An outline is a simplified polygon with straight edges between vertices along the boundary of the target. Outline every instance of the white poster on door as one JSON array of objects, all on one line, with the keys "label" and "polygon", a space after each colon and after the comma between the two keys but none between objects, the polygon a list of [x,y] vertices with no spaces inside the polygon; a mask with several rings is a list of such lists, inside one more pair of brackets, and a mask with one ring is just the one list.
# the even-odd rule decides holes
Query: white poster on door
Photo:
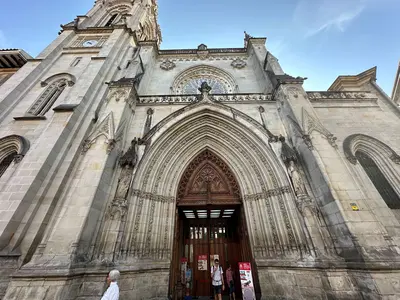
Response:
[{"label": "white poster on door", "polygon": [[251,263],[247,262],[240,262],[239,265],[239,270],[241,286],[243,298],[243,300],[256,300],[255,295],[254,286],[251,267]]},{"label": "white poster on door", "polygon": [[206,271],[207,269],[207,255],[199,255],[198,258],[198,270],[201,271]]}]

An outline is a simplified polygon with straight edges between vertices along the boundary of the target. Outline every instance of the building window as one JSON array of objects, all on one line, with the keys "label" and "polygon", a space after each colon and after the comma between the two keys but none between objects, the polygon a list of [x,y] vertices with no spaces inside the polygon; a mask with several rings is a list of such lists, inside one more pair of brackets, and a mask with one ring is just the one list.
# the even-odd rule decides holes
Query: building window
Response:
[{"label": "building window", "polygon": [[4,158],[0,163],[0,177],[4,174],[7,169],[11,164],[17,154],[17,152],[13,152]]},{"label": "building window", "polygon": [[80,62],[82,59],[82,57],[76,57],[71,64],[72,67],[76,67]]},{"label": "building window", "polygon": [[38,116],[43,116],[52,106],[64,90],[68,84],[68,80],[64,78],[52,82],[46,89],[37,100],[30,108],[27,113]]},{"label": "building window", "polygon": [[117,12],[115,15],[114,13],[105,25],[105,27],[107,27],[111,26],[116,19],[118,15]]},{"label": "building window", "polygon": [[208,85],[212,88],[210,94],[229,94],[238,92],[236,83],[232,76],[223,70],[211,66],[203,65],[198,66],[192,67],[180,73],[175,79],[172,85],[172,89],[173,93],[178,94],[199,94],[199,88],[203,82],[207,82]]},{"label": "building window", "polygon": [[400,199],[396,192],[386,178],[377,165],[368,155],[361,151],[356,151],[355,155],[357,159],[365,171],[379,193],[389,208],[394,209],[400,209]]}]

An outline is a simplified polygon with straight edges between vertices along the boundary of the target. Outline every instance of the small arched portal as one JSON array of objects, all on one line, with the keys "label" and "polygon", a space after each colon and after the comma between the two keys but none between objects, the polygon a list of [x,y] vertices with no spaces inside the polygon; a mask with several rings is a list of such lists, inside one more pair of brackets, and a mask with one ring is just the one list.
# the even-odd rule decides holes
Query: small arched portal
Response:
[{"label": "small arched portal", "polygon": [[[210,271],[214,264],[214,259],[218,258],[224,272],[230,264],[236,273],[234,283],[235,289],[240,295],[240,280],[239,271],[237,267],[240,261],[253,261],[249,244],[244,213],[241,208],[241,193],[237,180],[228,165],[219,157],[209,149],[205,149],[192,160],[181,177],[179,184],[177,199],[177,213],[176,232],[178,237],[175,241],[173,260],[173,270],[180,270],[175,273],[173,282],[178,285],[182,280],[182,274],[181,270],[185,268],[185,264],[189,265],[192,272],[192,280],[185,288],[190,290],[191,295],[199,297],[212,295]],[[201,262],[207,260],[206,266]],[[230,283],[226,283],[227,289]]]}]

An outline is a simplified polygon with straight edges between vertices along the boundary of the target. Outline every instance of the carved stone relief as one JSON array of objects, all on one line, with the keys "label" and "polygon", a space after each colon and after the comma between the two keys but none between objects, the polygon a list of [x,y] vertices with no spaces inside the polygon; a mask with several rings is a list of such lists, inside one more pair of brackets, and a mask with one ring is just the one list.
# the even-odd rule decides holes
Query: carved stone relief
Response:
[{"label": "carved stone relief", "polygon": [[303,107],[302,113],[304,114],[302,115],[303,121],[303,128],[307,135],[309,135],[314,131],[316,131],[322,134],[327,139],[329,143],[332,147],[337,148],[336,142],[337,138],[331,133],[322,125],[320,121],[310,115],[310,113]]},{"label": "carved stone relief", "polygon": [[176,64],[170,60],[168,59],[166,60],[160,64],[160,68],[167,71],[174,69],[176,66]]},{"label": "carved stone relief", "polygon": [[233,60],[231,64],[232,67],[238,69],[243,69],[247,64],[244,60],[238,58],[234,60]]},{"label": "carved stone relief", "polygon": [[109,114],[105,116],[103,120],[96,126],[92,129],[91,133],[88,136],[84,141],[82,147],[82,154],[83,154],[89,150],[91,146],[100,136],[104,136],[106,139],[105,143],[109,145],[108,146],[107,152],[109,153],[114,148],[115,144],[114,127],[114,123],[113,114],[111,111]]}]

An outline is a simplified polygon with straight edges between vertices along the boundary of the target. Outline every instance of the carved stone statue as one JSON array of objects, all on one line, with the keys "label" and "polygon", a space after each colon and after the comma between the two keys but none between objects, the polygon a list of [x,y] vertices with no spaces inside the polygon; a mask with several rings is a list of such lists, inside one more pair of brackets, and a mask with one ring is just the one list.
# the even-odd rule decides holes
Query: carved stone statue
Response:
[{"label": "carved stone statue", "polygon": [[121,157],[119,162],[121,167],[129,166],[133,168],[136,165],[138,156],[138,142],[137,138],[135,138],[131,141],[131,145],[130,147],[125,154]]},{"label": "carved stone statue", "polygon": [[208,94],[211,90],[212,89],[208,84],[207,82],[202,82],[201,87],[200,85],[199,91],[203,94]]},{"label": "carved stone statue", "polygon": [[288,173],[291,179],[293,186],[294,189],[297,196],[304,195],[308,194],[307,193],[302,179],[293,160],[292,159],[289,163],[288,169]]},{"label": "carved stone statue", "polygon": [[115,198],[126,198],[129,188],[131,180],[132,170],[133,169],[128,166],[125,166],[122,170],[120,176],[116,193]]}]

